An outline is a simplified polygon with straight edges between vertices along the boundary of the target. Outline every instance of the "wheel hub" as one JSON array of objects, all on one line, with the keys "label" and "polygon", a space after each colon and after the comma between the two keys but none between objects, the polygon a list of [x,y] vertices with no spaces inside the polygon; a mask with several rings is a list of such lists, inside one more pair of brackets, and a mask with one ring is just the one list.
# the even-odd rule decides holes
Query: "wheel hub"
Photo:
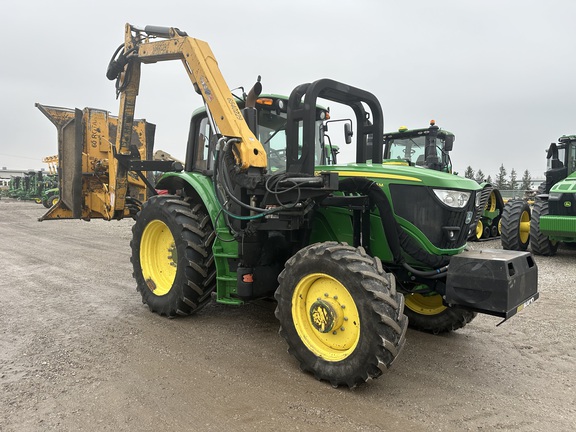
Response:
[{"label": "wheel hub", "polygon": [[342,309],[333,299],[319,299],[311,305],[309,312],[311,324],[315,329],[321,333],[328,333],[342,326],[343,318],[342,314],[338,312]]},{"label": "wheel hub", "polygon": [[303,277],[295,288],[292,300],[292,314],[294,326],[304,344],[316,355],[327,361],[340,361],[347,357],[354,352],[360,338],[360,316],[353,297],[347,289],[336,279],[329,275],[321,273],[315,273]]}]

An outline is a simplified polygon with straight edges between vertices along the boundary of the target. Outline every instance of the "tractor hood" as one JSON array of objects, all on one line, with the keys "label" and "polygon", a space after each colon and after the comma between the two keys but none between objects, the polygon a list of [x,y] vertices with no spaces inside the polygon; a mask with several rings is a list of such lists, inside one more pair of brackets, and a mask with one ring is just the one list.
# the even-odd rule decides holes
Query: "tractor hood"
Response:
[{"label": "tractor hood", "polygon": [[372,179],[378,183],[401,183],[427,186],[437,188],[456,189],[470,191],[477,191],[482,188],[476,181],[451,174],[419,167],[404,165],[378,164],[364,163],[352,163],[345,165],[340,165],[320,166],[316,167],[316,171],[337,171],[340,177],[366,177]]}]

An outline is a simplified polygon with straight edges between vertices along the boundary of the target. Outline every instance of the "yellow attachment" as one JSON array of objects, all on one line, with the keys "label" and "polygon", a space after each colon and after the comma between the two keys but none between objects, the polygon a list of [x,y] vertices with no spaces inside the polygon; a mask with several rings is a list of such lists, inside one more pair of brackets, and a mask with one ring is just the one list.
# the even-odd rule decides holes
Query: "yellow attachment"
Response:
[{"label": "yellow attachment", "polygon": [[[238,138],[241,142],[235,145],[239,156],[238,162],[243,170],[250,167],[267,168],[267,160],[265,150],[246,123],[243,116],[220,71],[214,55],[206,42],[187,36],[179,36],[175,35],[169,39],[150,42],[146,41],[139,45],[137,58],[143,63],[151,63],[168,60],[181,59],[190,78],[197,91],[201,93],[221,134],[229,138]],[[131,36],[127,36],[131,41]]]},{"label": "yellow attachment", "polygon": [[405,297],[405,306],[416,313],[423,315],[428,315],[428,316],[440,314],[442,312],[447,309],[442,302],[442,297],[439,295],[424,296],[420,294],[410,294]]},{"label": "yellow attachment", "polygon": [[292,315],[295,328],[300,338],[309,350],[324,360],[334,362],[342,361],[354,352],[360,338],[360,317],[354,299],[346,288],[336,279],[326,274],[316,273],[304,277],[297,285],[294,291],[292,301]]},{"label": "yellow attachment", "polygon": [[398,130],[400,132],[405,132],[409,129],[405,126],[401,126]]},{"label": "yellow attachment", "polygon": [[56,155],[52,156],[47,156],[42,159],[42,162],[48,164],[49,173],[52,174],[57,174],[58,162],[58,157],[59,156]]},{"label": "yellow attachment", "polygon": [[140,263],[143,276],[149,289],[157,296],[162,296],[167,294],[171,289],[176,276],[178,258],[174,238],[168,226],[163,222],[159,220],[152,220],[146,227],[141,237],[140,250]]},{"label": "yellow attachment", "polygon": [[[41,219],[60,219],[79,218],[87,220],[94,218],[112,219],[114,215],[112,201],[114,197],[110,190],[110,184],[114,182],[114,174],[119,163],[113,156],[118,118],[110,115],[107,111],[91,108],[86,108],[82,111],[36,104],[39,109],[54,123],[58,130],[58,160],[60,174],[59,185],[60,202],[49,210]],[[137,148],[142,160],[150,158],[152,142],[152,128],[148,128],[145,120],[134,120],[131,135],[131,144]],[[123,199],[129,190],[130,196],[142,202],[146,200],[148,195],[144,182],[134,172],[129,172],[126,177],[126,187],[121,198]],[[126,209],[124,215],[129,214]]]}]

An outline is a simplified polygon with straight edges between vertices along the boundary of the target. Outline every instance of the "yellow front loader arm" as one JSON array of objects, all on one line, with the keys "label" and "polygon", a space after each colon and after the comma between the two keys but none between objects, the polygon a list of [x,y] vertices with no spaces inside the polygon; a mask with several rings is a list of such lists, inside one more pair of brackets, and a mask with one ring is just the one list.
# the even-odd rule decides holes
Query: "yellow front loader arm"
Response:
[{"label": "yellow front loader arm", "polygon": [[[230,139],[235,139],[237,162],[242,171],[251,168],[266,169],[267,161],[265,150],[248,126],[218,67],[215,57],[207,43],[189,36],[175,28],[149,26],[141,29],[126,23],[125,32],[125,42],[118,59],[111,62],[107,73],[108,79],[117,79],[117,89],[120,96],[120,109],[116,142],[116,150],[119,155],[129,155],[131,131],[140,81],[141,64],[173,60],[181,60],[190,79],[197,93],[201,94],[213,121],[217,134]],[[122,212],[126,195],[126,168],[119,164],[110,168],[110,206],[114,213]],[[158,36],[163,40],[155,40]]]},{"label": "yellow front loader arm", "polygon": [[60,183],[60,202],[39,220],[71,218],[89,219],[93,218],[120,219],[134,212],[130,207],[147,199],[149,194],[154,192],[152,185],[143,181],[145,173],[140,171],[146,163],[139,164],[138,175],[131,167],[133,161],[152,161],[154,126],[144,120],[135,120],[135,106],[140,84],[141,64],[180,59],[196,91],[203,97],[215,130],[218,135],[234,143],[236,162],[240,169],[261,175],[266,170],[267,162],[265,150],[248,126],[219,69],[213,54],[207,43],[193,38],[174,28],[148,26],[142,29],[126,24],[124,44],[118,49],[108,68],[107,77],[112,80],[116,79],[117,94],[120,98],[119,116],[115,118],[105,111],[91,108],[76,110],[48,106],[37,104],[38,108],[55,124],[58,130],[58,151]]}]

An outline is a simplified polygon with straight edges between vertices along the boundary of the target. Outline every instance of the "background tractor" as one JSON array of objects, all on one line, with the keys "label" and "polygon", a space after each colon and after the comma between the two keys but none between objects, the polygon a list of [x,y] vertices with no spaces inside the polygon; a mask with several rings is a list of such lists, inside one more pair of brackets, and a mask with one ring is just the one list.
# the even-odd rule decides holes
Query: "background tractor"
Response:
[{"label": "background tractor", "polygon": [[563,242],[567,245],[572,246],[576,245],[576,135],[564,135],[558,139],[558,143],[551,143],[547,152],[547,169],[545,175],[545,181],[539,186],[537,195],[532,208],[523,200],[514,200],[507,203],[502,220],[502,245],[504,249],[513,250],[526,250],[530,244],[532,252],[538,255],[544,255],[551,256],[556,254],[559,243]]},{"label": "background tractor", "polygon": [[[107,78],[115,80],[121,106],[118,118],[96,109],[72,110],[39,107],[57,125],[59,139],[60,201],[40,219],[99,218],[109,220],[134,215],[131,259],[138,292],[151,311],[170,317],[195,313],[212,300],[234,306],[273,296],[282,336],[303,370],[334,385],[353,387],[382,374],[398,356],[405,343],[407,325],[434,333],[462,328],[480,312],[508,319],[537,298],[537,268],[530,253],[498,250],[466,251],[466,238],[478,212],[484,208],[482,189],[476,182],[439,171],[404,165],[383,164],[383,113],[378,99],[367,91],[326,78],[297,86],[289,96],[262,95],[260,78],[247,94],[233,95],[223,79],[208,45],[175,28],[149,26],[141,28],[126,24],[124,43],[118,48],[108,68]],[[155,125],[133,118],[142,64],[180,59],[196,91],[206,105],[192,114],[185,161],[152,160]],[[329,111],[321,106],[326,102],[340,105],[354,114],[346,120],[346,142],[355,136],[356,156],[354,164],[333,164],[334,149],[325,134]],[[165,172],[154,185],[149,178],[152,171]]]},{"label": "background tractor", "polygon": [[[453,174],[453,169],[450,156],[456,136],[451,132],[439,128],[432,119],[429,127],[420,129],[409,129],[404,126],[399,128],[397,132],[389,132],[384,134],[384,163],[404,163]],[[505,205],[500,191],[488,183],[482,183],[482,201],[485,205],[484,210],[476,216],[476,223],[470,233],[470,240],[486,240],[500,236],[499,223]]]},{"label": "background tractor", "polygon": [[42,171],[36,171],[32,170],[25,173],[21,176],[12,176],[9,182],[7,196],[20,200],[32,200],[38,203],[42,202],[43,195],[46,189],[55,185],[56,184],[52,176]]},{"label": "background tractor", "polygon": [[42,161],[48,165],[48,174],[44,176],[44,186],[41,195],[41,203],[47,208],[49,208],[56,204],[59,200],[58,175],[58,155],[43,157]]}]

